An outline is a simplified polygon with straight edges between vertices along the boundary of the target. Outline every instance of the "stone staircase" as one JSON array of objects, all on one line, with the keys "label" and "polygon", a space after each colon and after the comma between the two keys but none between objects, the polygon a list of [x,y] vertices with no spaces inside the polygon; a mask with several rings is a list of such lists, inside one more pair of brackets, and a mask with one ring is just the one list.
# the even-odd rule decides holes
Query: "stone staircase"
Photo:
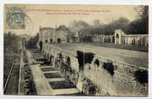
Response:
[{"label": "stone staircase", "polygon": [[[33,64],[35,65],[31,65],[31,68],[35,84],[36,84],[37,94],[40,95],[82,95],[80,91],[76,87],[76,85],[75,85],[70,81],[63,76],[59,70],[52,66],[49,66],[45,64],[41,65],[43,64]],[[39,55],[35,55],[40,53],[33,51],[32,53],[35,59],[36,58],[38,60]],[[40,60],[36,62],[41,63],[44,62],[42,61],[44,60]]]}]

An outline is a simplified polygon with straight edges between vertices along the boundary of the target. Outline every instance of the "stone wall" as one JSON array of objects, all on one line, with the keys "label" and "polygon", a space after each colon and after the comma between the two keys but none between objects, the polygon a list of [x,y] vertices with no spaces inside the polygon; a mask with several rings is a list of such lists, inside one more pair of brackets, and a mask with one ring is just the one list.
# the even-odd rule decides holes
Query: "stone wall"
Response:
[{"label": "stone wall", "polygon": [[112,35],[94,35],[93,37],[92,35],[93,41],[93,42],[97,42],[106,43],[104,42],[109,43],[114,43],[114,36]]},{"label": "stone wall", "polygon": [[[55,60],[59,59],[59,54],[62,54],[63,62],[64,63],[60,63],[61,66],[65,65],[67,61],[66,61],[68,56],[70,59],[70,66],[67,67],[70,69],[64,69],[64,73],[66,77],[72,81],[77,85],[78,89],[87,95],[93,95],[120,96],[146,96],[148,93],[148,81],[138,81],[136,73],[137,71],[141,71],[139,74],[138,72],[138,76],[148,77],[148,75],[142,73],[142,71],[148,73],[148,71],[147,69],[143,67],[139,67],[128,64],[123,63],[112,60],[106,59],[103,57],[95,55],[95,56],[91,64],[86,63],[84,66],[84,70],[82,71],[79,70],[79,66],[78,61],[76,56],[76,52],[72,54],[68,51],[60,48],[53,45],[45,45],[44,49],[43,47],[43,52],[46,57],[47,55],[47,59],[51,59],[50,58],[52,55],[54,57],[53,61],[54,59],[53,65],[56,66]],[[90,89],[88,88],[94,88],[90,91],[89,92]],[[109,67],[110,65],[110,69]],[[95,87],[95,91],[94,89]]]},{"label": "stone wall", "polygon": [[135,46],[140,46],[147,47],[148,45],[148,35],[146,34],[126,34],[121,30],[117,29],[119,30],[115,30],[115,35],[114,33],[115,40],[115,44],[132,45]]}]

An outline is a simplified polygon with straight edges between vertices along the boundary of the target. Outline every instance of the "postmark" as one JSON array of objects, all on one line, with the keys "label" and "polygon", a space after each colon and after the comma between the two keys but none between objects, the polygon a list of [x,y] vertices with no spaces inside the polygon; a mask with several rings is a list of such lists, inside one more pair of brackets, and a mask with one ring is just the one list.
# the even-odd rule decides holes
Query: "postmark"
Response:
[{"label": "postmark", "polygon": [[9,30],[10,29],[24,29],[25,27],[25,14],[23,10],[21,9],[23,8],[15,7],[10,7],[7,9],[6,18],[6,24]]}]

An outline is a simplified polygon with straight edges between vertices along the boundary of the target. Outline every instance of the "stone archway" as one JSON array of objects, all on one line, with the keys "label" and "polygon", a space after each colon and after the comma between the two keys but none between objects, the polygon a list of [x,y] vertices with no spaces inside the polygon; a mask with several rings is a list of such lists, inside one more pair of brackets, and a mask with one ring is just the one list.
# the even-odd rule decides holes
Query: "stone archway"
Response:
[{"label": "stone archway", "polygon": [[122,44],[122,36],[126,34],[120,29],[116,29],[118,30],[115,30],[114,39],[115,37],[115,44]]}]

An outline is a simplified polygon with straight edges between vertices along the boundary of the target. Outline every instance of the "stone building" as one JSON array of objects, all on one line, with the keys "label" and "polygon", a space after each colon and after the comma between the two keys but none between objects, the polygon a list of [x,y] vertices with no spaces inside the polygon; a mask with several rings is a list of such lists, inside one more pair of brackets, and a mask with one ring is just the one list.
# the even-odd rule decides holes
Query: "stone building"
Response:
[{"label": "stone building", "polygon": [[68,42],[79,42],[80,41],[79,32],[72,32],[70,36],[69,34],[69,39],[70,41]]},{"label": "stone building", "polygon": [[123,32],[123,31],[119,29],[115,30],[114,35],[107,35],[100,33],[101,34],[93,33],[92,34],[86,33],[81,33],[75,32],[77,33],[72,33],[66,26],[62,25],[61,24],[58,28],[44,27],[40,27],[39,34],[39,43],[42,43],[41,46],[45,43],[45,44],[48,43],[48,44],[53,43],[63,43],[80,42],[92,42],[109,43],[113,43],[117,45],[125,45],[142,46],[147,47],[148,45],[148,35],[146,34],[127,34]]},{"label": "stone building", "polygon": [[64,43],[68,42],[68,34],[70,31],[64,26],[59,26],[58,28],[44,27],[40,27],[39,31],[38,35],[39,33],[39,42],[46,43]]},{"label": "stone building", "polygon": [[117,44],[130,45],[140,46],[144,46],[147,47],[148,45],[148,35],[146,34],[125,34],[122,30],[118,29],[114,31],[116,32],[114,34],[115,42],[113,43]]},{"label": "stone building", "polygon": [[39,43],[41,41],[42,43],[46,43],[50,42],[48,43],[53,42],[54,34],[55,31],[54,28],[46,27],[42,27],[44,28],[40,27],[39,32]]},{"label": "stone building", "polygon": [[63,25],[59,26],[59,27],[55,29],[54,39],[55,43],[65,43],[69,42],[69,40],[68,36],[70,33],[69,29],[65,26]]}]

